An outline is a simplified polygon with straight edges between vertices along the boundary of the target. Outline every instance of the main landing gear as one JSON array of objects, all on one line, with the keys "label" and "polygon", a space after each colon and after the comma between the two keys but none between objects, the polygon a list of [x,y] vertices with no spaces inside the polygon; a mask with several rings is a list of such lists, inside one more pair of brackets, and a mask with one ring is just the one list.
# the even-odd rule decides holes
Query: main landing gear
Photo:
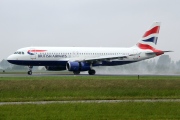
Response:
[{"label": "main landing gear", "polygon": [[79,75],[80,73],[80,71],[73,71],[74,75]]},{"label": "main landing gear", "polygon": [[88,71],[89,75],[95,75],[96,71],[93,69],[92,69]]},{"label": "main landing gear", "polygon": [[32,70],[33,66],[29,66],[29,71],[27,73],[28,75],[32,75]]},{"label": "main landing gear", "polygon": [[[93,69],[92,69],[88,71],[89,75],[95,75],[96,71]],[[74,75],[79,75],[80,73],[80,71],[73,71]]]}]

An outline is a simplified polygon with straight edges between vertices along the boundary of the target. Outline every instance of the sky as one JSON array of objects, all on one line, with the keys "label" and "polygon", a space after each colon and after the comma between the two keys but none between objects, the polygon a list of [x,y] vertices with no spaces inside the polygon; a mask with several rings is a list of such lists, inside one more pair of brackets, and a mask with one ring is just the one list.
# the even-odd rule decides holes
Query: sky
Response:
[{"label": "sky", "polygon": [[171,50],[175,52],[171,53],[166,53],[175,61],[180,60],[180,41],[180,0],[0,0],[0,60],[5,59],[11,54],[13,54],[17,49],[32,46],[44,46],[69,47],[73,46],[82,47],[130,47],[136,44],[145,32],[154,21],[158,21],[162,22],[157,45],[157,48],[163,50]]}]

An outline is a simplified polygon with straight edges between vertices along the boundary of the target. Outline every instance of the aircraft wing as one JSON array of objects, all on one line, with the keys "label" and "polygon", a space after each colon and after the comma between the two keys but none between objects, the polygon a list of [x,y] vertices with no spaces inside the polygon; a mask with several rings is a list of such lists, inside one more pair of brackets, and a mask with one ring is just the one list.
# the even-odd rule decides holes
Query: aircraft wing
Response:
[{"label": "aircraft wing", "polygon": [[130,55],[118,55],[114,56],[110,55],[112,56],[103,56],[90,58],[86,58],[81,60],[77,60],[75,61],[82,62],[96,62],[107,61],[115,59],[119,59],[128,58],[126,57]]}]

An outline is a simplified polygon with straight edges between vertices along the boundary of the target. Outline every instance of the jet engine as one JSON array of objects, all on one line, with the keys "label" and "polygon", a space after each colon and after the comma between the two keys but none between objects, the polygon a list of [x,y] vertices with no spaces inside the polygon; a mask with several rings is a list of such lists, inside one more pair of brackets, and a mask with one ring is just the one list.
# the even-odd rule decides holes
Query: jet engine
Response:
[{"label": "jet engine", "polygon": [[91,69],[91,67],[89,63],[81,62],[67,62],[66,66],[69,71],[87,71]]}]

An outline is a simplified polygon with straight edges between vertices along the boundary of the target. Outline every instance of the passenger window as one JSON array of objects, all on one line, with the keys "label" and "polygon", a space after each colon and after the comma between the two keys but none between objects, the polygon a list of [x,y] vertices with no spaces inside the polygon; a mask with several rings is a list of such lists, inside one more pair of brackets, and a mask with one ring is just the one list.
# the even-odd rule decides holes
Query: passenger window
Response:
[{"label": "passenger window", "polygon": [[21,53],[24,54],[24,52]]}]

